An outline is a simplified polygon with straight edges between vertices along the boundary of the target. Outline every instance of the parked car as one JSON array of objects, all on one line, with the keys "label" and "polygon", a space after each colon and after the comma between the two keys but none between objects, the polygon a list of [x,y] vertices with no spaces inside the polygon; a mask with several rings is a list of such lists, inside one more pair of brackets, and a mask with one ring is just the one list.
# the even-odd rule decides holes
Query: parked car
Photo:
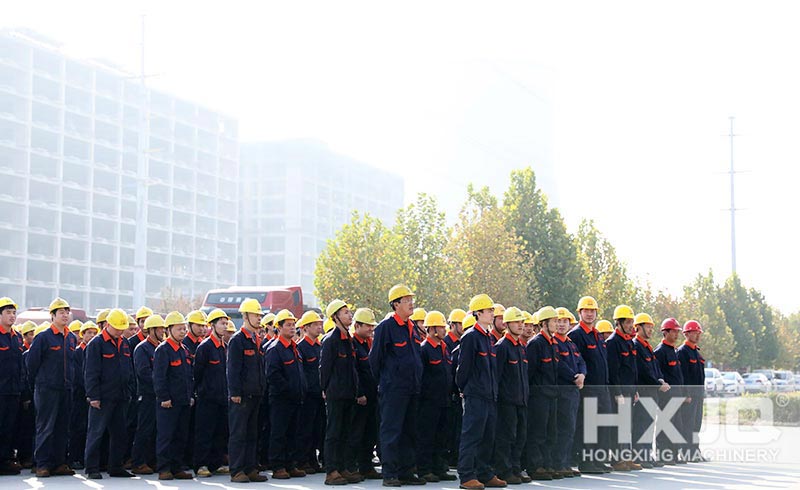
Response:
[{"label": "parked car", "polygon": [[765,375],[760,373],[748,373],[742,376],[745,382],[745,393],[766,393],[772,390],[771,382]]},{"label": "parked car", "polygon": [[745,391],[745,381],[739,373],[735,371],[727,371],[721,373],[724,387],[723,392],[724,394],[737,396],[743,394]]},{"label": "parked car", "polygon": [[705,368],[705,391],[707,395],[712,395],[716,396],[723,393],[724,385],[722,376],[719,370],[715,368]]},{"label": "parked car", "polygon": [[774,381],[775,375],[775,371],[772,369],[758,369],[753,371],[753,373],[763,374],[768,380],[770,383],[770,391],[775,390]]},{"label": "parked car", "polygon": [[774,372],[774,377],[772,381],[775,391],[784,392],[792,392],[796,390],[796,386],[793,373],[786,371],[780,370]]}]

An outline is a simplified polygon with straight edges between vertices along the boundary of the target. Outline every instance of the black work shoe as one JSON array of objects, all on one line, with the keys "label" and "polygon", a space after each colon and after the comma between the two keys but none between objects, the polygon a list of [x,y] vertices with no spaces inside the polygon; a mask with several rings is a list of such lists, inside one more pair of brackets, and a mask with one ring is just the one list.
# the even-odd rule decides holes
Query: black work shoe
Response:
[{"label": "black work shoe", "polygon": [[387,478],[389,479],[384,479],[382,485],[385,487],[401,487],[402,485],[401,481],[397,478]]},{"label": "black work shoe", "polygon": [[117,469],[119,470],[115,470],[109,471],[109,475],[110,477],[121,478],[131,478],[135,476],[135,475],[131,473],[124,469]]},{"label": "black work shoe", "polygon": [[400,481],[401,485],[424,485],[427,483],[425,479],[420,478],[413,474],[401,476]]},{"label": "black work shoe", "polygon": [[97,480],[103,479],[103,478],[102,474],[98,472],[93,472],[95,473],[89,473],[87,476],[88,479]]}]

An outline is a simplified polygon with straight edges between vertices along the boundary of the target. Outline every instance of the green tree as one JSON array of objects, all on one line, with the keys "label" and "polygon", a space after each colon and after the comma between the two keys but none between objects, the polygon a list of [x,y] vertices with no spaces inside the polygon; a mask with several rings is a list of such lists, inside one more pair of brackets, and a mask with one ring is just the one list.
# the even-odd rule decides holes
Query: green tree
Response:
[{"label": "green tree", "polygon": [[317,258],[314,282],[317,296],[323,305],[332,300],[338,298],[354,304],[359,307],[368,307],[380,312],[385,312],[388,308],[386,294],[393,285],[400,282],[407,283],[412,274],[409,257],[404,253],[400,237],[384,226],[380,220],[367,214],[362,215],[354,212],[350,223],[343,226],[332,240],[328,240],[326,247]]},{"label": "green tree", "polygon": [[775,363],[775,367],[795,371],[800,370],[800,313],[794,313],[787,318],[779,314],[777,320],[777,337],[780,348],[778,357]]},{"label": "green tree", "polygon": [[546,305],[574,307],[585,287],[581,265],[575,240],[568,232],[558,209],[548,207],[547,196],[537,187],[535,174],[530,167],[525,169],[512,171],[510,185],[504,196],[503,205],[507,226],[515,231],[521,242],[521,253],[524,264],[523,273],[527,290],[527,304],[542,306]]},{"label": "green tree", "polygon": [[597,229],[592,221],[583,220],[580,225],[577,237],[580,258],[582,262],[584,278],[586,282],[585,293],[594,297],[598,302],[600,309],[600,318],[611,319],[615,307],[620,304],[630,304],[634,298],[636,292],[632,282],[628,277],[626,265],[618,258],[614,247]]},{"label": "green tree", "polygon": [[713,362],[716,367],[721,368],[737,363],[736,343],[731,329],[728,325],[721,307],[719,288],[714,281],[713,275],[710,270],[707,275],[698,275],[692,283],[684,287],[683,306],[683,318],[697,320],[703,326],[703,332],[701,344],[705,359]]},{"label": "green tree", "polygon": [[760,367],[759,363],[757,345],[757,335],[761,328],[761,317],[759,312],[751,303],[750,295],[738,276],[734,275],[727,279],[725,283],[720,289],[720,305],[735,340],[737,357],[734,361],[734,365],[738,368],[755,368]]},{"label": "green tree", "polygon": [[446,224],[445,213],[439,209],[437,198],[422,193],[417,196],[417,200],[398,212],[394,231],[400,239],[403,253],[410,259],[411,274],[407,281],[415,285],[415,304],[427,309],[439,309],[445,312],[452,308],[450,291],[453,281],[453,265],[446,255],[446,249],[450,233]]}]

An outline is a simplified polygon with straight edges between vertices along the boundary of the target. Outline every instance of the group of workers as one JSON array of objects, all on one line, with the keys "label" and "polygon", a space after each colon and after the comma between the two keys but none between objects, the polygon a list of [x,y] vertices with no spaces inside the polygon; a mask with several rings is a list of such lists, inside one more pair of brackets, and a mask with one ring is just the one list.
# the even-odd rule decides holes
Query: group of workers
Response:
[{"label": "group of workers", "polygon": [[[290,479],[324,471],[326,485],[354,484],[366,479],[382,479],[383,486],[396,487],[459,479],[460,487],[469,490],[594,474],[704,461],[697,440],[702,420],[705,362],[697,346],[703,329],[694,319],[681,326],[673,317],[661,322],[661,343],[654,337],[655,323],[649,315],[620,304],[611,322],[597,319],[598,303],[589,295],[578,300],[578,319],[566,308],[546,306],[532,314],[515,307],[505,308],[483,293],[472,298],[466,311],[457,308],[448,314],[414,308],[414,293],[405,285],[395,285],[388,293],[389,314],[378,324],[373,311],[335,299],[325,307],[325,318],[310,310],[297,319],[288,309],[264,315],[258,300],[246,298],[239,307],[242,323],[239,329],[222,309],[160,315],[143,306],[133,316],[118,308],[100,311],[95,322],[70,321],[70,304],[57,297],[49,306],[51,322],[15,324],[17,306],[12,299],[0,297],[0,420],[15,421],[13,430],[0,431],[0,474],[13,475],[28,467],[39,477],[70,475],[83,468],[88,479],[155,474],[162,480],[200,478],[222,473],[239,483],[267,481],[267,468],[275,479]],[[606,424],[593,424],[595,414],[630,416],[630,434]]]}]

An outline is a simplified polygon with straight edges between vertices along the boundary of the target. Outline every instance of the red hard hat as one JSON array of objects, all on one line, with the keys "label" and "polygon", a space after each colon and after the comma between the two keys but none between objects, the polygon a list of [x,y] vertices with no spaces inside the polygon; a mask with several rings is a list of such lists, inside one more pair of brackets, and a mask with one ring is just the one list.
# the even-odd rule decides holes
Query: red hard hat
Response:
[{"label": "red hard hat", "polygon": [[694,320],[688,320],[684,325],[683,329],[683,333],[686,333],[695,331],[702,332],[702,328],[699,322],[698,322]]},{"label": "red hard hat", "polygon": [[661,327],[661,331],[670,330],[680,330],[681,328],[680,324],[678,322],[675,318],[667,318],[662,322]]}]

